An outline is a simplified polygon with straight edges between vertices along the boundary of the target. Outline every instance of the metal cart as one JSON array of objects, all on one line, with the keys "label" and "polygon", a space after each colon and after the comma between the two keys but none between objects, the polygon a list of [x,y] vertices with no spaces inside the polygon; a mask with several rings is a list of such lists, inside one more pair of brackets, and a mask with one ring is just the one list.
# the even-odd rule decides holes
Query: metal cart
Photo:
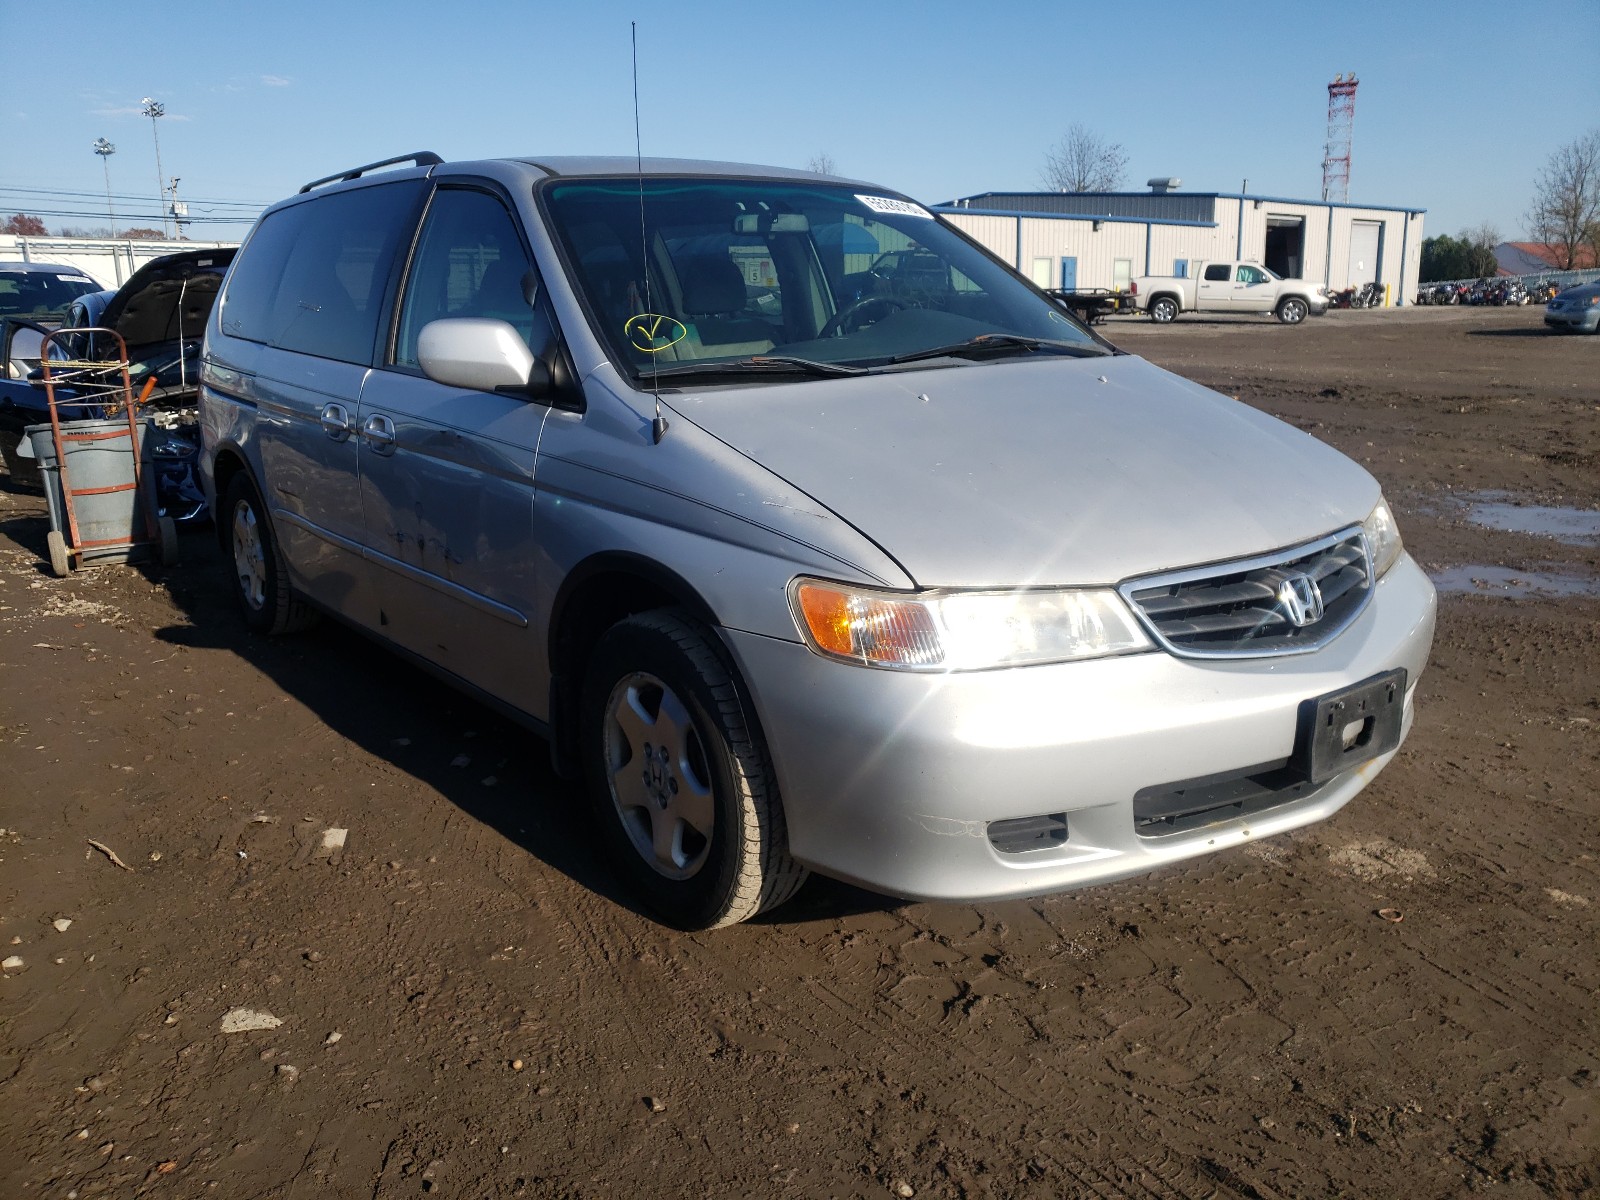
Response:
[{"label": "metal cart", "polygon": [[[51,567],[57,576],[66,577],[74,561],[125,561],[154,554],[164,566],[177,561],[176,527],[170,517],[158,516],[154,493],[144,469],[145,441],[153,425],[137,415],[154,382],[153,376],[140,396],[134,396],[124,339],[112,329],[55,330],[41,344],[41,379],[50,419],[48,425],[30,426],[28,433],[44,479],[52,527],[47,538]],[[111,359],[81,357],[95,341],[114,344],[117,354]],[[63,408],[87,415],[63,420]]]}]

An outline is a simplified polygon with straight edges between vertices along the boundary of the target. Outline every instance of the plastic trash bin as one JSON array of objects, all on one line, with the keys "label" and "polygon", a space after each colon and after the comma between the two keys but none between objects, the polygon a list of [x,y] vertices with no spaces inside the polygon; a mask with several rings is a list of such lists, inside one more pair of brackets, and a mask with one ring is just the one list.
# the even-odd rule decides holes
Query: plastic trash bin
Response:
[{"label": "plastic trash bin", "polygon": [[[106,435],[100,440],[64,440],[78,539],[72,544],[53,430],[49,423],[28,426],[18,452],[37,461],[46,496],[52,532],[50,557],[58,575],[63,575],[67,549],[86,561],[129,561],[153,549],[167,566],[176,560],[176,533],[170,519],[162,518],[153,540],[145,520],[149,498],[131,486],[137,481],[133,441],[126,418],[60,421],[62,435]],[[140,462],[146,461],[145,448],[152,436],[153,422],[137,422]]]}]

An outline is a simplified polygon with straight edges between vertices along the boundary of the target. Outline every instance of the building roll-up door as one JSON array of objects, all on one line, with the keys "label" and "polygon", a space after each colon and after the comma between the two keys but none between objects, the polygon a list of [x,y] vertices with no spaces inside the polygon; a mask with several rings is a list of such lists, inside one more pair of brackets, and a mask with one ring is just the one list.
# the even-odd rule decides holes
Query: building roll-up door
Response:
[{"label": "building roll-up door", "polygon": [[1382,223],[1369,221],[1353,221],[1351,227],[1350,248],[1346,286],[1359,287],[1365,283],[1378,281]]}]

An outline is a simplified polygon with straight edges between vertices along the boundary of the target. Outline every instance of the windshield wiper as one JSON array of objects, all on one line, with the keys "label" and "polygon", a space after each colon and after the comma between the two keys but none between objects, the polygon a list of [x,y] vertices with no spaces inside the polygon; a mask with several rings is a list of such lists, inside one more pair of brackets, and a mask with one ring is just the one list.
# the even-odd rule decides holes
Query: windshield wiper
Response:
[{"label": "windshield wiper", "polygon": [[1104,356],[1107,352],[1098,346],[1002,332],[981,334],[961,342],[897,355],[886,361],[895,364],[944,357],[970,357],[1019,349],[1030,351],[1060,352],[1082,357]]},{"label": "windshield wiper", "polygon": [[686,376],[730,374],[755,375],[767,374],[778,375],[801,374],[820,377],[850,376],[868,373],[868,368],[859,367],[782,355],[759,355],[748,358],[725,362],[685,363],[653,370],[641,370],[641,378],[666,378]]}]

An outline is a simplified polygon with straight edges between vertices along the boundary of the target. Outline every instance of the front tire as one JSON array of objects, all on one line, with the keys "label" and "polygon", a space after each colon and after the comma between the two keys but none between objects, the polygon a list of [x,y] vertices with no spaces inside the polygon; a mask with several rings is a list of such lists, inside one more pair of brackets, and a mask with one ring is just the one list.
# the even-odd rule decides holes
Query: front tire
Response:
[{"label": "front tire", "polygon": [[267,511],[254,484],[242,470],[230,482],[225,494],[224,513],[226,544],[234,594],[247,625],[256,633],[279,634],[297,631],[315,623],[317,613],[295,594],[289,583],[286,565]]},{"label": "front tire", "polygon": [[628,886],[664,921],[683,930],[709,929],[741,922],[790,898],[808,875],[788,854],[784,815],[765,742],[750,719],[749,701],[713,633],[682,611],[669,609],[632,616],[609,629],[593,653],[580,700],[581,754],[589,795],[605,846]]},{"label": "front tire", "polygon": [[1179,306],[1176,300],[1169,296],[1160,296],[1155,298],[1150,302],[1149,309],[1150,318],[1157,323],[1169,323],[1175,320],[1179,314]]},{"label": "front tire", "polygon": [[1307,303],[1302,299],[1295,297],[1289,297],[1280,302],[1276,314],[1279,321],[1285,324],[1293,325],[1301,323],[1306,317],[1309,311]]}]

